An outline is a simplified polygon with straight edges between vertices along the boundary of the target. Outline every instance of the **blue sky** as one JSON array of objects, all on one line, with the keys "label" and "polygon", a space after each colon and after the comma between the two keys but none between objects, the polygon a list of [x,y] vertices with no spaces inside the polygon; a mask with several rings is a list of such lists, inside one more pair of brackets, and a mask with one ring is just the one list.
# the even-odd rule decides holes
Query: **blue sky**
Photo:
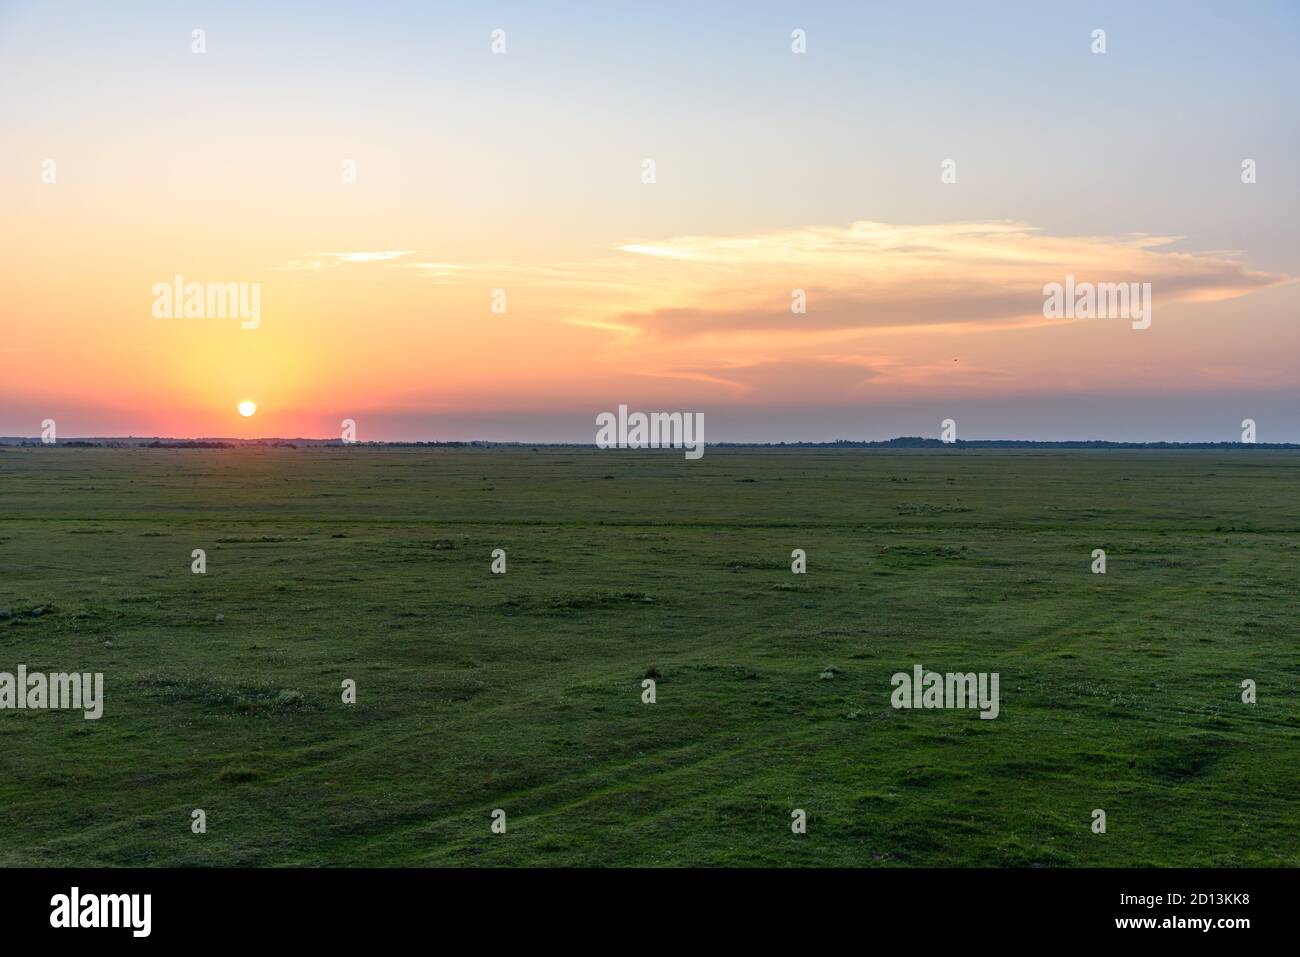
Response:
[{"label": "blue sky", "polygon": [[[889,437],[959,413],[972,437],[1218,438],[1221,423],[1261,415],[1261,435],[1299,441],[1295,283],[1300,271],[1299,5],[1292,3],[770,3],[442,4],[416,3],[30,3],[0,2],[0,161],[4,303],[9,355],[24,362],[0,393],[0,433],[32,433],[31,419],[58,412],[80,432],[219,431],[236,395],[257,395],[266,413],[257,426],[306,433],[358,408],[382,437],[581,439],[594,412],[630,399],[710,410],[713,438]],[[863,222],[938,232],[954,224],[1022,223],[1029,238],[986,254],[1026,260],[1025,286],[1060,277],[1036,237],[1058,237],[1097,269],[1136,235],[1165,237],[1158,266],[1217,276],[1229,261],[1269,281],[1228,284],[1220,295],[1164,304],[1149,336],[1120,338],[1112,328],[899,330],[865,320],[856,338],[810,327],[808,336],[656,337],[653,319],[737,303],[763,277],[846,296],[868,316],[880,302],[806,260],[806,274],[777,275],[768,258],[726,264],[744,278],[733,290],[702,274],[624,268],[629,244],[687,251],[759,242],[770,252]],[[257,337],[149,324],[140,291],[178,272],[265,283],[278,310]],[[318,274],[290,269],[326,251],[403,250],[395,262]],[[955,322],[978,285],[981,248],[954,253],[948,295]],[[490,333],[475,305],[496,285],[509,285],[522,305]],[[887,292],[929,302],[949,276],[940,269]],[[567,301],[553,288],[617,275],[606,296]],[[366,175],[351,193],[336,188],[339,157],[356,157]],[[35,173],[44,157],[59,158],[58,189],[43,188]],[[648,191],[636,179],[643,156],[656,159],[659,181]],[[892,282],[880,261],[863,258],[864,283]],[[1247,156],[1257,162],[1258,182],[1244,187],[1238,169]],[[958,182],[939,186],[939,162],[956,159]],[[490,55],[490,32],[505,29],[509,54]],[[790,32],[806,30],[808,54],[790,55]],[[207,30],[207,53],[191,54],[190,30]],[[154,376],[160,358],[183,366],[184,376]],[[1106,30],[1106,54],[1089,51],[1096,28]]]}]

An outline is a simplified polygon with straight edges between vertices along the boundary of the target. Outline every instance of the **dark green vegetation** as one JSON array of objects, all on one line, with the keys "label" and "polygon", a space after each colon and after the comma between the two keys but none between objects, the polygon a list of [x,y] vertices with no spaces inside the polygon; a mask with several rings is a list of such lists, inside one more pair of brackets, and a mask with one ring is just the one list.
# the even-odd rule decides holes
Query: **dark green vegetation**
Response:
[{"label": "dark green vegetation", "polygon": [[[123,450],[0,449],[0,617],[0,669],[104,671],[106,711],[97,723],[72,712],[0,711],[0,865],[71,865],[566,865],[1189,865],[1300,864],[1300,715],[1296,572],[1300,561],[1300,454],[1288,452],[900,452],[845,450],[711,450],[696,463],[675,452],[328,449]],[[1001,717],[987,722],[974,711],[893,711],[889,676],[918,662],[933,670],[1001,673]],[[641,704],[641,679],[658,672],[658,704]],[[807,549],[808,575],[790,574],[791,549]],[[1108,575],[1088,572],[1094,547],[1108,551]],[[808,834],[791,834],[790,809],[807,809]],[[207,575],[190,574],[191,549],[207,549]],[[508,574],[490,574],[492,549],[507,549]],[[508,834],[490,834],[492,809],[507,810]],[[1090,832],[1092,809],[1107,810],[1108,834]],[[207,811],[208,833],[191,834],[191,809]],[[1241,703],[1243,678],[1258,681],[1258,704]],[[340,702],[343,679],[358,682],[358,704]]]}]

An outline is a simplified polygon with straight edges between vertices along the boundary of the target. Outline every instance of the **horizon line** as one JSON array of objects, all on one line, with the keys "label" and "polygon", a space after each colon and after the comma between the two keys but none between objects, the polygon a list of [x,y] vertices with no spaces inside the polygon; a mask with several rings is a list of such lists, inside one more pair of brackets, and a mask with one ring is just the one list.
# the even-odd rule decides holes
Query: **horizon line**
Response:
[{"label": "horizon line", "polygon": [[[590,449],[601,451],[672,451],[680,447],[671,445],[645,448],[602,448],[595,442],[466,439],[358,440],[346,442],[340,438],[284,437],[271,436],[255,438],[204,436],[191,438],[168,436],[78,436],[45,443],[37,436],[0,436],[0,447],[80,447],[106,445],[134,447],[194,448],[232,448],[244,446],[292,445],[297,442],[312,447],[510,447]],[[1289,450],[1300,449],[1300,442],[1253,442],[1202,440],[1183,441],[1161,440],[1134,441],[1097,439],[956,439],[951,441],[921,436],[897,436],[886,440],[852,439],[700,442],[703,447],[726,448],[806,447],[813,448],[889,448],[902,449],[964,447],[990,448],[1001,447],[1178,449],[1221,449],[1254,448]]]}]

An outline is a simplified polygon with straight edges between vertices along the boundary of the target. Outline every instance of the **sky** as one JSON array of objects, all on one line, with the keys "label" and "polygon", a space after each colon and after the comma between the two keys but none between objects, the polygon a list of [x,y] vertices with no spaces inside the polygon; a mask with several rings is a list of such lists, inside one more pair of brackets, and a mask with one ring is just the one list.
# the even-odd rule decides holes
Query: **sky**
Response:
[{"label": "sky", "polygon": [[[704,413],[707,441],[811,441],[935,435],[950,417],[960,438],[1236,441],[1251,417],[1260,441],[1300,441],[1300,3],[547,3],[0,3],[0,435],[38,436],[51,418],[62,437],[115,435],[336,437],[350,418],[360,440],[595,441],[595,415],[619,408]],[[1045,316],[1045,284],[1151,283],[1151,322]],[[158,289],[187,284],[257,287],[257,317],[167,315]]]}]

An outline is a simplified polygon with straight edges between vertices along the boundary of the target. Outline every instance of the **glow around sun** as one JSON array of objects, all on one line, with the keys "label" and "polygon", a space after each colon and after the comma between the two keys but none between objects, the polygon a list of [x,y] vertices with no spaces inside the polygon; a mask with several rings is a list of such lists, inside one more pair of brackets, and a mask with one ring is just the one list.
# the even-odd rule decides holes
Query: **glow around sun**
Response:
[{"label": "glow around sun", "polygon": [[256,403],[250,400],[243,400],[238,405],[239,414],[244,417],[250,417],[254,415],[256,411]]}]

